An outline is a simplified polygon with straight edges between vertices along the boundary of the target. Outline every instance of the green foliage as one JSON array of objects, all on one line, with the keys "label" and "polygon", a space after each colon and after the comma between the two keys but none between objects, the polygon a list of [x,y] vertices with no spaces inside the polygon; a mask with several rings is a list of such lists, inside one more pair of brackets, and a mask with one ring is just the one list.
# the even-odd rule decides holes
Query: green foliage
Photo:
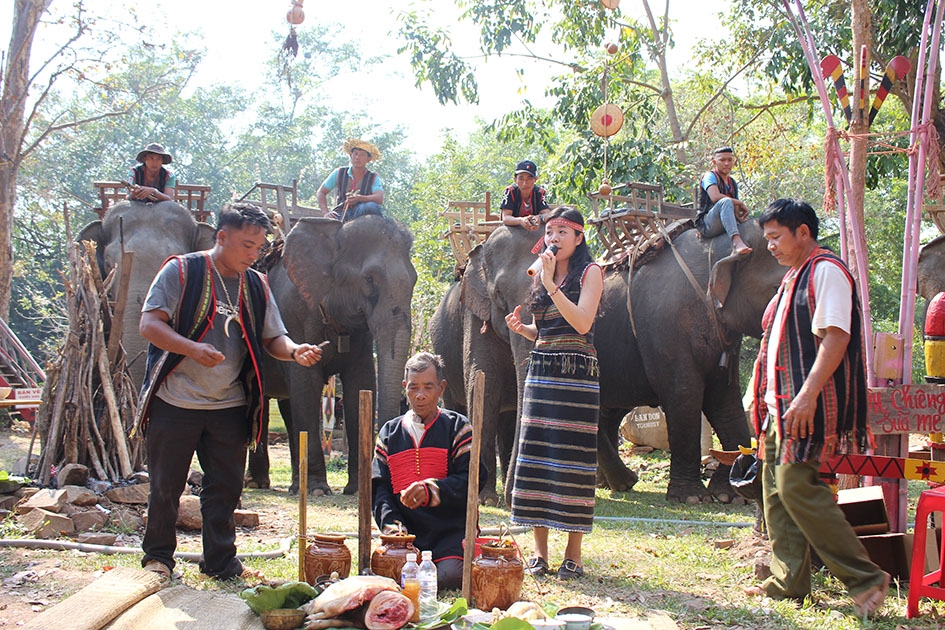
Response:
[{"label": "green foliage", "polygon": [[261,584],[244,590],[239,593],[239,597],[244,600],[252,611],[258,615],[264,611],[282,608],[297,608],[315,598],[317,594],[312,586],[304,582],[287,582],[274,587],[265,584]]},{"label": "green foliage", "polygon": [[39,204],[34,204],[25,212],[21,213],[14,222],[14,271],[9,326],[41,366],[57,350],[66,326],[63,305],[62,261],[66,258],[65,233],[61,213],[53,212]]},{"label": "green foliage", "polygon": [[444,104],[450,101],[458,105],[460,92],[465,100],[471,103],[478,103],[478,86],[472,66],[452,52],[452,43],[449,34],[443,30],[433,28],[425,23],[425,16],[416,12],[400,13],[397,20],[401,23],[400,34],[406,42],[397,50],[399,54],[409,53],[410,62],[416,76],[416,87],[420,86],[428,80],[432,85],[440,103]]}]

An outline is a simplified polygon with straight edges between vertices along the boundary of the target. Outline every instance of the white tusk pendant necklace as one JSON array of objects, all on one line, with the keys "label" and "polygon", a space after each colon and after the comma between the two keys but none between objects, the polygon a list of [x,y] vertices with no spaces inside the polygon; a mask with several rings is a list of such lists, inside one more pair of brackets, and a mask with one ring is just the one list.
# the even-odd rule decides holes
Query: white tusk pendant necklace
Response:
[{"label": "white tusk pendant necklace", "polygon": [[[236,321],[239,327],[239,315],[238,308],[233,304],[225,284],[223,278],[215,264],[212,254],[209,257],[213,269],[219,281],[224,293],[226,300],[226,305],[217,300],[216,309],[216,313],[220,314],[225,316],[224,331],[226,337],[230,337],[228,328],[231,321]],[[240,278],[240,285],[242,282],[242,275]]]}]

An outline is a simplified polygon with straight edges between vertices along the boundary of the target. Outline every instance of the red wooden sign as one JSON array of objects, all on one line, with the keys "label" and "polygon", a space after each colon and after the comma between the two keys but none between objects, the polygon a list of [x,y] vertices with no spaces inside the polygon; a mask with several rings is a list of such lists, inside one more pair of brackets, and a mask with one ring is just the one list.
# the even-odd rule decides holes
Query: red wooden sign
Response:
[{"label": "red wooden sign", "polygon": [[913,384],[886,388],[869,388],[868,393],[868,417],[871,430],[875,436],[908,433],[938,433],[945,432],[945,385]]}]

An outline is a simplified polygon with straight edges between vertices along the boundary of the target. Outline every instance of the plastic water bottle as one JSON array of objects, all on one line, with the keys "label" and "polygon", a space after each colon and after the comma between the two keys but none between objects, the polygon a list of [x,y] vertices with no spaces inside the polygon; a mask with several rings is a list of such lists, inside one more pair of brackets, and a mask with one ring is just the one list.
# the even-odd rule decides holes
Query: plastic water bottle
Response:
[{"label": "plastic water bottle", "polygon": [[433,561],[431,551],[422,551],[422,561],[419,567],[420,605],[420,611],[421,621],[425,622],[435,618],[438,614],[439,610],[437,599],[437,573],[436,566]]},{"label": "plastic water bottle", "polygon": [[417,563],[417,557],[415,553],[408,553],[406,556],[406,561],[402,568],[401,575],[401,584],[403,594],[409,598],[413,604],[414,608],[414,612],[409,621],[415,623],[420,622],[420,594],[421,590],[419,578],[420,567]]}]

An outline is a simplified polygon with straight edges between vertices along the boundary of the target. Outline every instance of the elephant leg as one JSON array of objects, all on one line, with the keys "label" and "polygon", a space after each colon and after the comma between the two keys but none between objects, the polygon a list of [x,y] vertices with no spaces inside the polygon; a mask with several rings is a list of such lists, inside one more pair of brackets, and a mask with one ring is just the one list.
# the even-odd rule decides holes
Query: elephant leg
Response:
[{"label": "elephant leg", "polygon": [[711,502],[712,498],[702,481],[701,474],[701,436],[703,391],[702,375],[691,371],[681,370],[676,379],[676,383],[697,383],[697,385],[671,387],[666,391],[660,392],[660,398],[666,418],[671,455],[670,480],[666,495],[667,500],[688,503]]},{"label": "elephant leg", "polygon": [[282,418],[287,430],[288,440],[290,453],[291,475],[290,485],[288,490],[289,494],[296,495],[299,490],[298,430],[292,420],[291,405],[290,399],[287,398],[278,400],[278,405]]},{"label": "elephant leg", "polygon": [[[305,368],[293,364],[289,369],[289,390],[291,394],[289,403],[292,428],[289,440],[295,443],[297,452],[299,433],[304,430],[308,432],[308,442],[307,455],[308,459],[307,480],[307,492],[312,496],[319,496],[331,494],[331,489],[328,484],[324,455],[321,442],[321,395],[324,384],[324,377],[320,369],[315,367]],[[299,477],[294,476],[292,489],[298,492]],[[297,455],[293,455],[293,469],[297,468]]]},{"label": "elephant leg", "polygon": [[[376,380],[373,361],[373,357],[369,347],[367,354],[351,364],[347,365],[341,374],[341,378],[344,390],[345,432],[349,447],[348,464],[348,478],[343,493],[347,495],[353,495],[358,493],[360,467],[359,456],[360,419],[359,392],[365,390],[372,392],[372,397],[377,405]],[[381,425],[390,418],[377,418]],[[365,474],[370,474],[370,462],[367,462],[367,470]],[[372,417],[372,443],[375,429]]]},{"label": "elephant leg", "polygon": [[[742,405],[742,399],[738,384],[737,374],[730,378],[724,373],[718,375],[707,383],[705,399],[705,415],[719,438],[723,450],[734,450],[741,446],[750,446],[751,434],[745,412]],[[730,484],[729,477],[731,466],[720,465],[713,474],[709,482],[709,491],[717,500],[729,504],[736,496]]]},{"label": "elephant leg", "polygon": [[259,444],[256,449],[248,451],[248,473],[244,480],[244,487],[266,489],[270,488],[269,469],[270,465],[268,448],[269,428],[269,398],[264,398],[263,403],[262,436]]},{"label": "elephant leg", "polygon": [[515,437],[515,428],[517,409],[511,409],[502,412],[499,417],[499,422],[497,430],[497,448],[500,471],[498,470],[495,478],[496,484],[500,476],[504,479],[507,477],[511,463],[511,458]]},{"label": "elephant leg", "polygon": [[628,411],[624,409],[600,409],[598,440],[598,486],[609,488],[614,491],[630,491],[638,480],[638,475],[624,464],[619,454],[619,430],[621,422]]},{"label": "elephant leg", "polygon": [[[498,505],[499,499],[496,490],[497,456],[496,447],[500,409],[500,396],[489,394],[501,392],[503,385],[499,380],[487,372],[483,410],[481,441],[481,457],[489,476],[488,482],[482,488],[479,494],[480,505],[494,506]],[[474,394],[472,386],[469,391]],[[474,408],[470,402],[470,409]]]}]

